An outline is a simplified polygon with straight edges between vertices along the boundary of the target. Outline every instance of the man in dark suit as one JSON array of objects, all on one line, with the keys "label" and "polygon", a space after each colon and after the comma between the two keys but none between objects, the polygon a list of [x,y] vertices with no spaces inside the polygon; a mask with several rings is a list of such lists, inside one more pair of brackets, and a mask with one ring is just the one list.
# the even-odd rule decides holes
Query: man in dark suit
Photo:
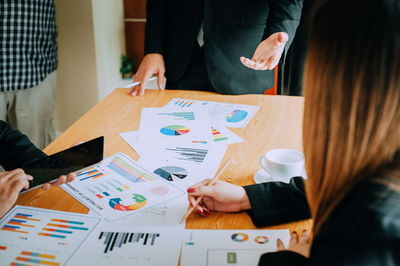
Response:
[{"label": "man in dark suit", "polygon": [[[147,0],[147,16],[145,46],[145,56],[133,80],[142,82],[131,90],[132,95],[142,95],[148,79],[153,74],[158,75],[158,84],[160,89],[165,72],[167,79],[166,89],[188,89],[216,91],[225,94],[238,94],[261,93],[274,86],[274,71],[255,71],[244,66],[238,59],[242,56],[255,56],[254,60],[260,62],[263,68],[272,70],[278,63],[292,41],[300,19],[303,0],[217,0],[196,0],[192,1],[176,0]],[[263,51],[264,58],[257,58],[257,51]]]}]

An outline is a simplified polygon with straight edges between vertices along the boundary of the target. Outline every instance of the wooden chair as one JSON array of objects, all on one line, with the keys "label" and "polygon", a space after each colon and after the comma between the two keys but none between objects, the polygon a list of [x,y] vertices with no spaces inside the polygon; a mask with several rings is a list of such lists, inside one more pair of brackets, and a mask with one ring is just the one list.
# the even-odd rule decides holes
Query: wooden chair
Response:
[{"label": "wooden chair", "polygon": [[273,87],[264,91],[264,94],[267,95],[277,95],[278,93],[279,74],[279,65],[281,64],[278,64],[275,68],[275,82]]}]

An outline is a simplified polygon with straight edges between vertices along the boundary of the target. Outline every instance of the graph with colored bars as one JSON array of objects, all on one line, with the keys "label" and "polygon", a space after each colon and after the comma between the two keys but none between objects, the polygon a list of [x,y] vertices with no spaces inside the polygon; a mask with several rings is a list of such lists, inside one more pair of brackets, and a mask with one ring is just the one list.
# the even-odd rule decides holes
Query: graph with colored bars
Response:
[{"label": "graph with colored bars", "polygon": [[215,142],[219,142],[220,141],[227,140],[229,139],[222,134],[222,133],[215,129],[216,128],[211,127],[211,129],[214,143]]},{"label": "graph with colored bars", "polygon": [[173,112],[169,113],[158,113],[158,115],[165,116],[172,118],[174,119],[172,120],[195,120],[195,117],[194,112]]},{"label": "graph with colored bars", "polygon": [[112,252],[116,248],[120,248],[124,245],[131,243],[136,243],[140,244],[144,246],[148,245],[149,246],[154,246],[156,239],[161,235],[158,233],[143,233],[113,232],[101,232],[98,239],[101,240],[104,238],[103,244],[105,245],[104,253]]},{"label": "graph with colored bars", "polygon": [[133,183],[141,182],[145,182],[157,180],[157,179],[144,171],[130,164],[120,157],[119,156],[115,156],[111,161],[112,162],[108,163],[106,167],[111,170]]},{"label": "graph with colored bars", "polygon": [[177,100],[174,104],[175,106],[183,108],[186,107],[190,107],[194,102],[195,101],[181,100]]},{"label": "graph with colored bars", "polygon": [[204,149],[188,148],[181,147],[178,147],[174,148],[167,148],[166,150],[169,152],[173,153],[175,158],[179,160],[192,162],[196,163],[200,163],[204,162],[208,152],[209,151]]},{"label": "graph with colored bars", "polygon": [[95,168],[89,168],[82,172],[77,175],[77,177],[79,181],[83,181],[89,179],[93,179],[91,180],[104,176],[104,173]]},{"label": "graph with colored bars", "polygon": [[84,222],[58,219],[56,219],[52,218],[50,223],[47,223],[46,227],[43,227],[42,230],[47,232],[39,232],[38,235],[48,237],[58,238],[63,239],[77,231],[86,231],[90,229],[86,227],[82,227],[83,224],[84,226]]},{"label": "graph with colored bars", "polygon": [[40,253],[28,251],[21,251],[20,255],[15,258],[15,262],[10,263],[9,265],[12,266],[25,266],[32,265],[29,263],[33,263],[41,265],[47,265],[56,266],[61,265],[61,263],[56,261],[55,262],[56,256],[54,255]]},{"label": "graph with colored bars", "polygon": [[37,225],[33,222],[39,222],[42,220],[32,218],[32,215],[23,213],[17,213],[1,228],[1,230],[6,231],[11,231],[11,232],[27,234],[29,233],[29,228],[33,228]]}]

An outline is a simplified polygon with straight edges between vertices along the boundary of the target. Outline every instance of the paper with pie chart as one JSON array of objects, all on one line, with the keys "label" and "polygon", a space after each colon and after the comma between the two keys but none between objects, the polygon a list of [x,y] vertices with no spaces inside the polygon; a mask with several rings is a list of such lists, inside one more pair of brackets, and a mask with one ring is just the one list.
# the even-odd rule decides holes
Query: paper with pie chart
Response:
[{"label": "paper with pie chart", "polygon": [[213,178],[223,158],[227,148],[226,144],[220,146],[204,144],[182,144],[153,142],[149,145],[145,152],[138,161],[138,163],[160,178],[181,188],[184,189],[207,178]]},{"label": "paper with pie chart", "polygon": [[175,98],[163,107],[169,108],[178,112],[188,112],[207,111],[209,118],[219,122],[228,127],[240,128],[244,128],[252,118],[258,110],[259,106],[236,104],[194,100],[188,99]]},{"label": "paper with pie chart", "polygon": [[185,232],[181,258],[181,266],[201,266],[205,265],[212,266],[230,266],[235,265],[240,266],[245,265],[254,266],[258,265],[259,259],[262,254],[268,252],[272,252],[277,251],[276,242],[279,237],[287,247],[290,240],[289,230],[186,230]]},{"label": "paper with pie chart", "polygon": [[196,112],[189,112],[189,114],[172,111],[164,108],[142,108],[141,115],[139,137],[138,137],[140,141],[153,140],[173,142],[185,142],[189,143],[196,140],[201,139],[212,140],[208,129],[211,125],[209,120],[204,111]]},{"label": "paper with pie chart", "polygon": [[184,194],[184,191],[157,175],[149,172],[122,153],[118,153],[106,158],[100,163],[94,166],[84,169],[79,173],[74,181],[64,185],[61,187],[88,207],[95,211],[109,221],[114,221],[130,215],[169,201]]}]

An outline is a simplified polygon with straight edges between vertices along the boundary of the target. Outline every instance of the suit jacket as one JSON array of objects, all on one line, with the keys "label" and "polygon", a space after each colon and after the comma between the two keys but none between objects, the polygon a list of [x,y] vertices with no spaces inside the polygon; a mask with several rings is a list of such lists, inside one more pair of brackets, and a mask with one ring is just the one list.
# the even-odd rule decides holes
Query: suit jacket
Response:
[{"label": "suit jacket", "polygon": [[[261,256],[259,265],[365,265],[400,265],[400,189],[395,190],[375,180],[366,180],[359,184],[347,194],[345,198],[338,204],[313,240],[309,259],[290,251],[267,253]],[[250,212],[253,222],[258,226],[263,226],[302,219],[310,217],[301,177],[294,177],[289,184],[279,183],[266,183],[244,187],[249,197],[252,208]],[[399,188],[399,181],[395,181]],[[388,178],[379,178],[383,181]],[[277,221],[282,218],[281,222]]]},{"label": "suit jacket", "polygon": [[211,82],[217,92],[225,94],[237,94],[260,93],[274,86],[274,71],[255,71],[242,65],[239,58],[245,56],[251,58],[259,43],[275,32],[287,32],[290,38],[286,46],[286,51],[292,41],[301,16],[302,0],[195,0],[191,1],[179,0],[147,0],[147,20],[145,34],[145,54],[154,53],[161,53],[164,57],[166,68],[166,77],[172,82],[178,81],[183,75],[188,64],[194,48],[197,42],[197,36],[201,26],[204,22],[204,52],[207,71]]},{"label": "suit jacket", "polygon": [[39,159],[44,158],[48,156],[39,149],[24,135],[20,131],[12,129],[9,124],[5,122],[0,120],[0,164],[6,171],[11,170],[22,167],[26,164]]}]

